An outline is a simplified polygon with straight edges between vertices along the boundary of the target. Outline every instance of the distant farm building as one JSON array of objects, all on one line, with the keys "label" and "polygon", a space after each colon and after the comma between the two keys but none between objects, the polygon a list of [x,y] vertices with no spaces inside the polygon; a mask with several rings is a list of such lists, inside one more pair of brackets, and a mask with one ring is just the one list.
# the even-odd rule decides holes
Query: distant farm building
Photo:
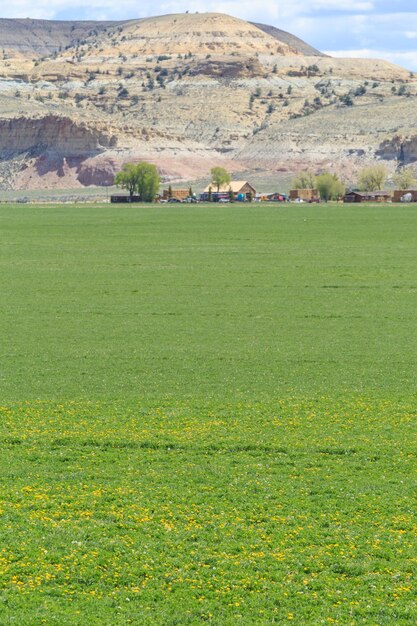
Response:
[{"label": "distant farm building", "polygon": [[228,198],[232,191],[234,199],[241,200],[247,200],[255,198],[256,194],[255,188],[247,181],[232,181],[224,186],[220,186],[219,190],[217,190],[217,186],[213,184],[208,185],[200,196],[200,200],[207,201],[209,198],[210,192],[211,190],[212,199],[215,200],[223,198]]},{"label": "distant farm building", "polygon": [[289,195],[290,201],[316,202],[318,202],[320,198],[319,193],[317,189],[291,189]]},{"label": "distant farm building", "polygon": [[390,192],[386,191],[352,191],[344,195],[344,202],[347,203],[372,202],[390,202],[392,197]]},{"label": "distant farm building", "polygon": [[275,193],[270,193],[266,194],[268,201],[272,201],[281,202],[286,201],[288,200],[288,196],[284,193],[274,192]]},{"label": "distant farm building", "polygon": [[393,196],[392,201],[395,202],[417,202],[417,190],[396,190],[393,192]]},{"label": "distant farm building", "polygon": [[189,189],[173,189],[172,188],[171,193],[169,189],[164,189],[162,199],[164,200],[168,200],[171,198],[176,199],[181,201],[188,197],[189,197]]},{"label": "distant farm building", "polygon": [[263,193],[256,195],[256,199],[262,202],[284,202],[288,200],[288,198],[286,194],[281,193],[277,192],[272,192],[274,193]]}]

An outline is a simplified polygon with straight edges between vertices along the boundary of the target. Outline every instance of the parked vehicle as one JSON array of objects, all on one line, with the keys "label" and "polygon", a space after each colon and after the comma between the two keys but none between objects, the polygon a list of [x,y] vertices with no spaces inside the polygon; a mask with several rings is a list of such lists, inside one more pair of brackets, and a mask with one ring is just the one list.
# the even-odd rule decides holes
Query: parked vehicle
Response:
[{"label": "parked vehicle", "polygon": [[168,201],[168,203],[181,203],[181,200],[180,200],[176,198],[170,198]]}]

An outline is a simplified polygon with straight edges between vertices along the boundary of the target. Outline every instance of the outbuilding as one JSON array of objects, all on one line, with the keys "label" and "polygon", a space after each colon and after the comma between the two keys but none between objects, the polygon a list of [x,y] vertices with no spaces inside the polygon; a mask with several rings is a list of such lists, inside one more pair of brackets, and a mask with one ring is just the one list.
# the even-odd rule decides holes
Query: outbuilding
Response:
[{"label": "outbuilding", "polygon": [[390,192],[377,190],[375,191],[352,191],[345,194],[344,199],[344,203],[374,202],[382,203],[391,201],[392,197]]},{"label": "outbuilding", "polygon": [[392,201],[395,202],[417,202],[417,190],[396,190],[393,192],[393,196]]},{"label": "outbuilding", "polygon": [[279,202],[284,202],[288,200],[288,196],[286,194],[278,192],[273,192],[275,193],[270,193],[266,194],[266,196],[268,201]]},{"label": "outbuilding", "polygon": [[289,195],[290,201],[297,202],[303,201],[304,202],[317,202],[321,199],[319,193],[317,189],[291,189]]},{"label": "outbuilding", "polygon": [[174,199],[182,201],[189,197],[189,189],[164,189],[162,199],[165,200]]}]

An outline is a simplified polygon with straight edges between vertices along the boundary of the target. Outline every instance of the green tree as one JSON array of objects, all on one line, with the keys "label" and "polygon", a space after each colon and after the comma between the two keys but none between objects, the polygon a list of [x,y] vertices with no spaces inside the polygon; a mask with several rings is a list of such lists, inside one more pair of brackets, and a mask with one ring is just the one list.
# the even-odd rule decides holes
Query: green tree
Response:
[{"label": "green tree", "polygon": [[217,193],[221,187],[228,184],[231,182],[231,177],[229,173],[224,168],[220,167],[213,167],[211,170],[212,183],[217,186]]},{"label": "green tree", "polygon": [[401,168],[398,172],[393,178],[395,184],[398,189],[403,190],[407,190],[412,188],[416,183],[416,179],[413,171],[409,168]]},{"label": "green tree", "polygon": [[230,202],[234,202],[234,194],[231,187],[229,187],[229,200]]},{"label": "green tree", "polygon": [[189,197],[193,197],[194,194],[193,193],[192,187],[190,186],[188,191]]},{"label": "green tree", "polygon": [[345,187],[338,177],[334,174],[328,173],[322,173],[317,177],[316,182],[316,188],[319,190],[320,198],[326,202],[329,200],[336,200],[345,193]]},{"label": "green tree", "polygon": [[375,165],[364,168],[359,172],[358,181],[360,189],[364,191],[373,191],[382,189],[386,179],[387,175],[386,168],[382,165]]},{"label": "green tree", "polygon": [[293,189],[316,189],[316,177],[313,173],[306,171],[302,171],[293,179],[291,185]]},{"label": "green tree", "polygon": [[208,202],[212,202],[212,188],[213,187],[209,186],[208,193]]},{"label": "green tree", "polygon": [[137,179],[137,190],[143,202],[153,202],[160,186],[160,178],[156,166],[146,162],[142,162],[137,165],[138,178]]},{"label": "green tree", "polygon": [[155,165],[144,162],[136,164],[132,163],[128,163],[123,166],[122,171],[118,172],[115,177],[114,182],[117,186],[127,189],[131,199],[136,191],[143,202],[152,202],[158,190],[160,182],[159,174]]},{"label": "green tree", "polygon": [[138,178],[137,165],[133,163],[126,163],[120,172],[116,173],[114,180],[115,185],[124,189],[128,190],[131,199],[137,190]]},{"label": "green tree", "polygon": [[168,197],[170,200],[173,196],[172,186],[170,185],[169,184],[168,191]]}]

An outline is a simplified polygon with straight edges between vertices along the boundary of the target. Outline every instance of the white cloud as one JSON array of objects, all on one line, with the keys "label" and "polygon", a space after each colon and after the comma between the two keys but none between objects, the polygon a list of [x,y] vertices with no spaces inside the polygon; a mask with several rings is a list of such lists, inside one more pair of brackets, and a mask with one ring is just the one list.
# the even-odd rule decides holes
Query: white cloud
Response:
[{"label": "white cloud", "polygon": [[35,4],[27,0],[14,0],[14,2],[1,7],[1,18],[22,18],[29,17],[35,19],[52,19],[55,15],[57,11],[70,6],[69,0],[50,0],[49,2],[46,0],[38,0]]},{"label": "white cloud", "polygon": [[409,26],[414,26],[417,22],[417,12],[393,13],[382,15],[368,15],[362,14],[344,15],[343,18],[334,14],[318,16],[316,15],[297,17],[289,22],[286,29],[320,49],[334,50],[351,48],[356,50],[367,49],[384,50],[386,55],[401,51],[406,52],[414,52],[415,47],[414,40],[417,32]]},{"label": "white cloud", "polygon": [[326,10],[337,11],[360,12],[362,11],[367,12],[372,11],[375,7],[375,3],[371,1],[353,0],[314,0],[311,5],[312,10]]},{"label": "white cloud", "polygon": [[388,52],[386,50],[364,49],[358,49],[356,50],[339,50],[325,51],[326,54],[339,58],[357,58],[380,59],[386,60],[412,71],[417,71],[417,51],[410,51]]},{"label": "white cloud", "polygon": [[[16,0],[7,6],[1,7],[1,17],[6,18],[22,18],[29,17],[35,19],[54,19],[63,11],[72,12],[72,19],[77,19],[77,13],[85,17],[87,8],[92,14],[100,11],[107,15],[108,12],[114,12],[114,3],[109,0],[89,0],[87,7],[86,5],[76,0],[39,0],[35,3],[28,0]],[[130,0],[124,0],[116,10],[134,9],[136,3]]]}]

